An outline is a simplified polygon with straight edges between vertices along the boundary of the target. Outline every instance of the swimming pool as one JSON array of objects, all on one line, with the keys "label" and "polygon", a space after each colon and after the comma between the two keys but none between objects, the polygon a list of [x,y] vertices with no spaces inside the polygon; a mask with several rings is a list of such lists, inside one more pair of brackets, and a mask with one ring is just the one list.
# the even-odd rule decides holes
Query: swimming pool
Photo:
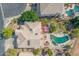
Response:
[{"label": "swimming pool", "polygon": [[75,12],[79,12],[79,6],[75,5],[74,8],[74,10]]},{"label": "swimming pool", "polygon": [[53,42],[59,44],[60,44],[65,42],[69,40],[69,39],[68,35],[64,35],[63,37],[57,37],[53,35],[50,36],[53,44]]},{"label": "swimming pool", "polygon": [[69,16],[70,16],[74,15],[74,11],[71,9],[67,11],[66,10],[66,14]]}]

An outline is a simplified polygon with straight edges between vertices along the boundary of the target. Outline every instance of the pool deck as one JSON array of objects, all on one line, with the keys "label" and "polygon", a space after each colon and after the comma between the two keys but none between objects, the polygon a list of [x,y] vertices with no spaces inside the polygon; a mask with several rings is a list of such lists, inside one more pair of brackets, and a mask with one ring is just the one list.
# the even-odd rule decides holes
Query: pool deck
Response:
[{"label": "pool deck", "polygon": [[61,33],[53,33],[53,35],[55,35],[57,37],[63,37],[65,35]]}]

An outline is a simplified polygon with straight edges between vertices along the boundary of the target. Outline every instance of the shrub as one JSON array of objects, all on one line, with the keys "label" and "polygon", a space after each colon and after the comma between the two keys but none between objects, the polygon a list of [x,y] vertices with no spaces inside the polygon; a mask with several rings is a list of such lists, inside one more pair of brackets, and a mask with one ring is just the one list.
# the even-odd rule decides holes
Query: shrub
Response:
[{"label": "shrub", "polygon": [[39,49],[35,49],[33,52],[34,55],[39,55],[40,53],[40,49],[38,48]]},{"label": "shrub", "polygon": [[48,49],[47,52],[49,56],[52,56],[53,54],[52,50],[50,49]]},{"label": "shrub", "polygon": [[4,38],[9,39],[7,38],[11,38],[14,31],[13,29],[8,27],[9,28],[4,28],[2,32]]},{"label": "shrub", "polygon": [[18,20],[18,23],[24,23],[26,21],[38,21],[39,18],[35,12],[31,10],[32,11],[27,11],[22,13]]},{"label": "shrub", "polygon": [[79,38],[79,29],[73,29],[71,34],[74,38],[75,37]]},{"label": "shrub", "polygon": [[8,49],[7,53],[6,51],[6,56],[17,56],[17,52],[16,49]]}]

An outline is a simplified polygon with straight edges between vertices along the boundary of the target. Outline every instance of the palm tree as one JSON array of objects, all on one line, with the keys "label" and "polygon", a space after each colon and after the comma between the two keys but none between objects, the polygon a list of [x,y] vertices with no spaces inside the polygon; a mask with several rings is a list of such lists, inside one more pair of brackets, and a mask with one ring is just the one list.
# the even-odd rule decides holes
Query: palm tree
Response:
[{"label": "palm tree", "polygon": [[55,20],[51,20],[50,23],[50,30],[48,31],[53,32],[58,32],[59,30],[59,25],[57,21]]}]

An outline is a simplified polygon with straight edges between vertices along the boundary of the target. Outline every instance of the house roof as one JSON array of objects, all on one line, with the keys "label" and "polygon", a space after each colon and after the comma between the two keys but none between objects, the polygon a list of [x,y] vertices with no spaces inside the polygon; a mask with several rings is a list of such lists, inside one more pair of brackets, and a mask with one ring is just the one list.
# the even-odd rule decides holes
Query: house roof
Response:
[{"label": "house roof", "polygon": [[62,13],[64,4],[62,3],[41,3],[40,6],[40,10],[41,16],[46,16],[53,15],[57,13]]},{"label": "house roof", "polygon": [[20,4],[16,3],[2,3],[3,13],[4,11],[4,16],[5,18],[10,17],[16,16],[20,14],[22,12],[23,12],[26,7],[26,4],[24,3],[18,3]]},{"label": "house roof", "polygon": [[[33,22],[35,23],[31,22],[27,22],[27,24],[27,25],[24,25],[20,26],[23,28],[19,30],[16,30],[16,35],[18,35],[17,42],[18,48],[39,48],[40,46],[41,32],[41,23],[39,22]],[[32,30],[31,32],[28,27],[26,26],[28,25],[29,26]]]}]

